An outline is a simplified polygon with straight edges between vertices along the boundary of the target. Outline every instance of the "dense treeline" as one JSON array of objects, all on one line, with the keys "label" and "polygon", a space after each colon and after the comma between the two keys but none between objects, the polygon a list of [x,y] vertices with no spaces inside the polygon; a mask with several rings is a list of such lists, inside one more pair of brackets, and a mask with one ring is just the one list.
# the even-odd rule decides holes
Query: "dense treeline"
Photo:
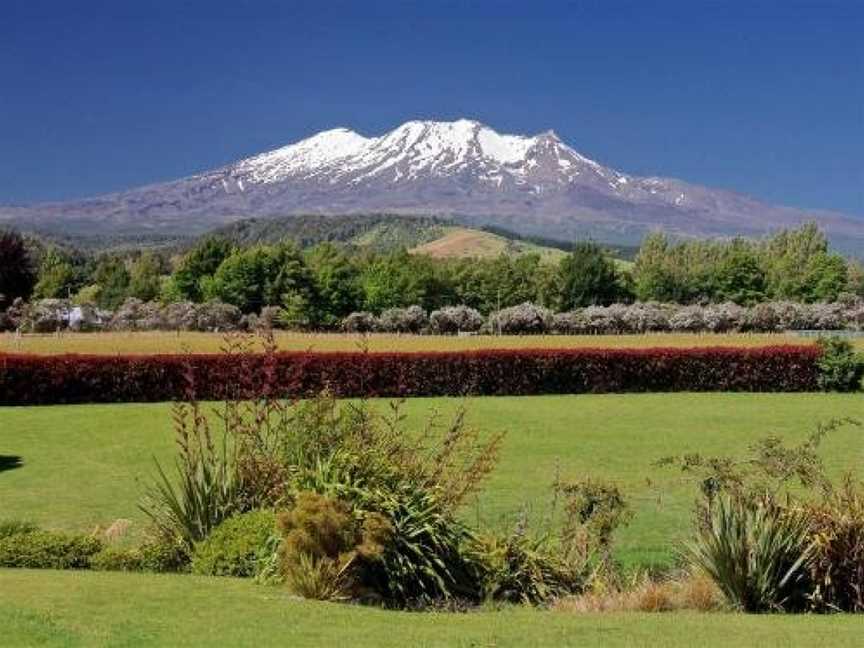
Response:
[{"label": "dense treeline", "polygon": [[558,265],[542,261],[539,255],[504,256],[492,259],[436,259],[410,254],[404,249],[383,253],[326,242],[304,249],[291,241],[241,246],[221,237],[206,238],[180,257],[149,250],[94,256],[61,247],[32,248],[16,234],[4,232],[0,239],[0,311],[16,299],[72,298],[76,302],[114,310],[128,298],[167,303],[219,301],[238,307],[243,313],[256,313],[267,307],[277,307],[284,325],[333,328],[352,312],[365,311],[377,314],[389,309],[419,305],[428,312],[452,305],[464,305],[485,314],[528,302],[560,312],[588,306],[638,301],[689,304],[732,303],[747,306],[767,301],[834,302],[845,293],[864,296],[864,272],[860,262],[847,260],[829,250],[826,238],[813,224],[759,241],[743,240],[674,242],[661,233],[646,237],[631,267],[623,269],[594,242],[578,242]]}]

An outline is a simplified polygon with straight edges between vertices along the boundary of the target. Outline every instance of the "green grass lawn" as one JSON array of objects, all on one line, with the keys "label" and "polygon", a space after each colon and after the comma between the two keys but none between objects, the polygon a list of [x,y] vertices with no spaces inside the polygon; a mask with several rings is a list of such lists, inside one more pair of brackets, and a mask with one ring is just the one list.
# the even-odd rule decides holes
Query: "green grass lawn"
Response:
[{"label": "green grass lawn", "polygon": [[[773,433],[791,439],[802,439],[816,423],[833,417],[852,416],[864,420],[864,398],[860,395],[803,394],[682,394],[609,395],[479,398],[469,401],[470,421],[485,430],[507,430],[501,463],[480,500],[464,512],[467,519],[493,525],[504,524],[524,508],[538,525],[550,511],[550,486],[559,470],[562,477],[594,476],[616,480],[631,499],[636,517],[620,536],[619,557],[629,565],[669,564],[673,559],[674,542],[688,530],[694,486],[678,482],[676,474],[651,465],[660,456],[696,451],[714,453],[741,451],[759,437]],[[30,519],[50,529],[88,530],[120,518],[132,518],[139,533],[144,521],[136,506],[145,484],[153,474],[152,456],[169,463],[173,454],[168,404],[135,404],[0,408],[0,455],[20,457],[23,465],[0,472],[0,517]],[[847,428],[826,440],[823,454],[832,473],[864,468],[864,428]],[[452,409],[457,402],[449,399],[418,399],[407,402],[411,422],[416,424],[428,408]],[[661,484],[660,488],[646,484],[647,478]]]},{"label": "green grass lawn", "polygon": [[524,608],[454,614],[393,612],[356,606],[303,601],[288,596],[283,590],[234,579],[168,575],[10,570],[0,570],[0,644],[7,646],[341,646],[359,647],[416,646],[673,646],[813,646],[827,642],[831,647],[861,645],[861,620],[851,616],[790,616],[676,613],[658,614],[580,614]]}]

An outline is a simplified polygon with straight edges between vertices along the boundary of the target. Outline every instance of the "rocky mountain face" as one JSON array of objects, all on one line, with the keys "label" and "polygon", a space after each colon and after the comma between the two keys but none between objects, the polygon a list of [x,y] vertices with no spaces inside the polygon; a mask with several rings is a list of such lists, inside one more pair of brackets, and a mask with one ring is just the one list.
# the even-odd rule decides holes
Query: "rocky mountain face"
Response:
[{"label": "rocky mountain face", "polygon": [[711,189],[668,178],[632,176],[598,164],[564,143],[551,131],[534,136],[503,135],[476,121],[461,120],[453,122],[410,121],[379,137],[367,137],[343,128],[326,131],[294,144],[191,177],[84,200],[19,207],[0,207],[0,221],[12,221],[22,226],[78,233],[93,231],[136,234],[197,233],[241,218],[310,213],[340,214],[381,212],[448,215],[472,224],[499,225],[521,233],[567,239],[585,235],[616,243],[635,243],[647,232],[658,228],[680,236],[755,236],[810,220],[818,221],[838,248],[858,254],[864,249],[864,219],[827,212],[810,212],[765,204],[734,192]]}]

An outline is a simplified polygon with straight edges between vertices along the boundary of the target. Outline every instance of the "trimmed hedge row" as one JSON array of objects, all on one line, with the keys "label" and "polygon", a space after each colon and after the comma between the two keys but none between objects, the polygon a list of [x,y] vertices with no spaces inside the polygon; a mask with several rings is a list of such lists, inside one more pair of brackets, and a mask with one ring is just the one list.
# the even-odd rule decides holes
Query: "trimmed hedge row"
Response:
[{"label": "trimmed hedge row", "polygon": [[774,346],[751,348],[506,350],[420,353],[290,353],[235,355],[214,354],[129,356],[72,355],[39,356],[14,354],[0,355],[0,405],[171,401],[193,396],[202,400],[249,397],[266,392],[281,396],[306,396],[327,388],[338,397],[377,396],[510,395],[671,391],[817,391],[819,349],[814,346]]}]

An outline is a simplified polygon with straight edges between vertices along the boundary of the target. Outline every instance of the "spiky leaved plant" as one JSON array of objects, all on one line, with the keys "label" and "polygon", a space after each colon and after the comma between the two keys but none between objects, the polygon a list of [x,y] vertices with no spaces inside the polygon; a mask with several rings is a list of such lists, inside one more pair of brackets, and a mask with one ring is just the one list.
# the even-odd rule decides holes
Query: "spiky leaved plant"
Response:
[{"label": "spiky leaved plant", "polygon": [[696,568],[713,580],[731,605],[746,612],[760,612],[796,609],[803,606],[807,590],[805,565],[813,546],[808,542],[808,520],[796,511],[769,504],[747,502],[724,494],[715,499],[705,525],[698,531],[695,540],[685,546],[685,554]]}]

